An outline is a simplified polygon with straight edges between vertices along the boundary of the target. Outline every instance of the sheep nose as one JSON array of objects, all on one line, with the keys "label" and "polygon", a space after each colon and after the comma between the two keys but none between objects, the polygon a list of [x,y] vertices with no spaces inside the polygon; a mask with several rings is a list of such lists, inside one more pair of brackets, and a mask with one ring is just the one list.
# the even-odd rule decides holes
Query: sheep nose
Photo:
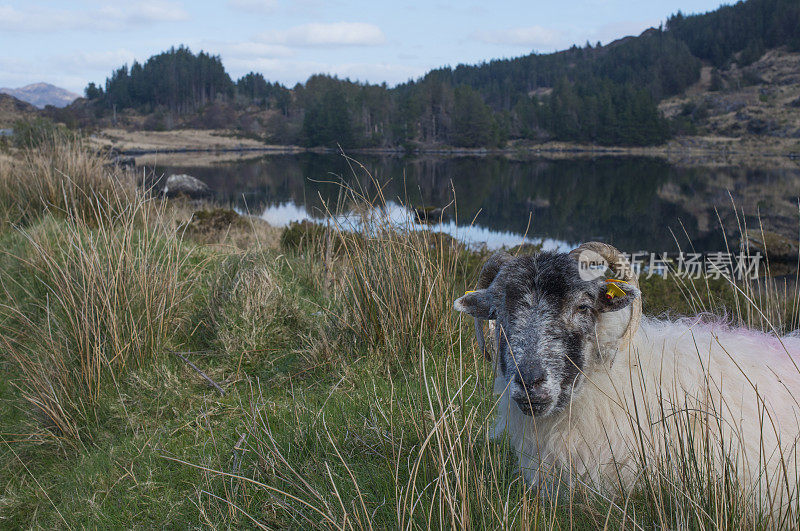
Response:
[{"label": "sheep nose", "polygon": [[518,401],[529,402],[527,401],[540,403],[549,401],[551,397],[545,388],[546,378],[545,372],[542,369],[536,368],[534,370],[524,371],[519,371],[515,376],[515,381],[520,391],[524,390],[524,393],[518,393],[521,395],[513,397]]}]

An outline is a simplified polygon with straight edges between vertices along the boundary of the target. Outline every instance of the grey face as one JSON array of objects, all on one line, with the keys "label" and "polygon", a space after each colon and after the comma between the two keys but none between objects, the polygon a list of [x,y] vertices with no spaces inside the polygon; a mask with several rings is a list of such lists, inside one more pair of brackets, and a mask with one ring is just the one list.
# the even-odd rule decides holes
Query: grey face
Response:
[{"label": "grey face", "polygon": [[488,288],[469,293],[456,301],[454,307],[479,319],[495,319],[497,338],[497,369],[505,379],[509,395],[526,415],[545,416],[561,411],[580,387],[587,369],[600,358],[596,339],[596,326],[601,313],[619,310],[629,305],[640,293],[633,286],[621,285],[625,295],[608,298],[606,280],[585,281],[580,278],[576,261],[567,254],[555,253],[542,253],[532,256],[491,258],[484,269],[495,268],[496,273]]}]

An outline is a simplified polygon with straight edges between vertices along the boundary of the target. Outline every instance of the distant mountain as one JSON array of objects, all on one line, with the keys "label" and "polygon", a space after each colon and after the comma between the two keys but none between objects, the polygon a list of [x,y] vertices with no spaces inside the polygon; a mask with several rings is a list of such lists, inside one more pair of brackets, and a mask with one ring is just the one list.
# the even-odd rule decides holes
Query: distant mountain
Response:
[{"label": "distant mountain", "polygon": [[41,82],[14,89],[10,88],[0,88],[0,93],[8,94],[18,99],[29,103],[39,108],[43,108],[47,105],[52,105],[56,107],[65,107],[81,96],[65,89],[46,83]]}]

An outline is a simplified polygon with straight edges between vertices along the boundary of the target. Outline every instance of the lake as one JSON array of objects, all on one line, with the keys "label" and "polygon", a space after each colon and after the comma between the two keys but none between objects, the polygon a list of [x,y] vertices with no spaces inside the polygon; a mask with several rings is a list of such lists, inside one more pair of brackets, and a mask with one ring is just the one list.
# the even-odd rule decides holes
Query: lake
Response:
[{"label": "lake", "polygon": [[[367,171],[381,184],[391,210],[402,210],[401,204],[417,207],[445,207],[443,224],[437,229],[458,236],[473,245],[486,244],[489,248],[517,245],[523,241],[544,242],[546,248],[565,249],[580,241],[602,240],[628,251],[675,252],[679,246],[702,252],[726,250],[718,215],[723,221],[727,235],[738,242],[738,223],[746,222],[750,231],[757,230],[757,213],[766,227],[787,234],[797,234],[797,197],[800,192],[800,169],[797,165],[772,169],[748,168],[744,166],[681,167],[656,158],[618,157],[561,159],[490,157],[402,157],[357,155],[363,169],[339,155],[306,153],[291,155],[271,155],[248,160],[199,166],[170,164],[168,159],[154,167],[156,176],[187,172],[208,184],[218,200],[243,212],[247,211],[279,226],[303,219],[323,219],[325,201],[334,206],[341,191],[340,180],[374,193]],[[739,209],[745,209],[738,222],[728,191]]]}]

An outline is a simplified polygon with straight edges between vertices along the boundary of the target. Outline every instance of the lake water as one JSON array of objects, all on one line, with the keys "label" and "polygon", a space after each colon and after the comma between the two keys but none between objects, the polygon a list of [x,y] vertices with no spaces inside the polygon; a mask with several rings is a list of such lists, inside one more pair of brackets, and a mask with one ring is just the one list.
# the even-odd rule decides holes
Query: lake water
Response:
[{"label": "lake water", "polygon": [[303,219],[323,219],[325,200],[333,205],[341,191],[340,180],[374,193],[367,171],[382,185],[393,216],[398,216],[403,204],[418,207],[445,207],[443,225],[433,228],[456,235],[474,245],[486,244],[490,248],[516,245],[525,240],[545,243],[546,248],[567,248],[575,243],[593,239],[605,241],[627,251],[676,252],[676,238],[684,250],[692,246],[698,251],[718,251],[726,248],[717,217],[718,211],[730,234],[738,233],[728,190],[744,213],[752,228],[757,208],[765,221],[778,227],[797,225],[797,196],[800,191],[800,168],[766,170],[737,167],[681,168],[659,159],[635,157],[613,157],[558,160],[534,159],[512,160],[505,157],[426,157],[418,158],[357,156],[366,171],[338,155],[304,153],[297,155],[272,155],[250,160],[199,166],[162,164],[155,167],[156,174],[188,173],[209,184],[218,200],[282,226]]}]

